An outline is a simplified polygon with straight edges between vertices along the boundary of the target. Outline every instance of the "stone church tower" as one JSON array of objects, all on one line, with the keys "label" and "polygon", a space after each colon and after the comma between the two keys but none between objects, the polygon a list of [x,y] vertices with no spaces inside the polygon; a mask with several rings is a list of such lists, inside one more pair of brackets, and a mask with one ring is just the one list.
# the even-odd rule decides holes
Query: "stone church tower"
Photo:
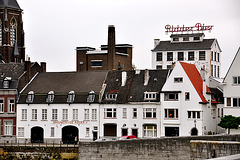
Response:
[{"label": "stone church tower", "polygon": [[9,63],[13,62],[18,63],[25,62],[25,53],[24,38],[24,34],[22,18],[22,10],[16,0],[0,0],[0,63]]}]

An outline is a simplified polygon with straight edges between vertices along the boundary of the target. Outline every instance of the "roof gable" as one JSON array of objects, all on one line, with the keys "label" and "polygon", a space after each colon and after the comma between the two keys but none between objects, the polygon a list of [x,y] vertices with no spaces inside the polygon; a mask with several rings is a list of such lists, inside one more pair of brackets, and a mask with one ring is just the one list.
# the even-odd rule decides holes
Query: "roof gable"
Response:
[{"label": "roof gable", "polygon": [[240,61],[240,46],[230,66],[224,78],[223,83],[226,83],[226,80],[229,75],[230,77],[230,73],[233,68],[238,65],[239,65]]},{"label": "roof gable", "polygon": [[[182,62],[180,62],[181,65],[189,78],[195,89],[200,97],[203,103],[204,102],[208,102],[205,98],[203,94],[203,81],[195,65],[193,64],[186,63]],[[210,90],[206,85],[206,92],[208,93],[212,92]]]}]

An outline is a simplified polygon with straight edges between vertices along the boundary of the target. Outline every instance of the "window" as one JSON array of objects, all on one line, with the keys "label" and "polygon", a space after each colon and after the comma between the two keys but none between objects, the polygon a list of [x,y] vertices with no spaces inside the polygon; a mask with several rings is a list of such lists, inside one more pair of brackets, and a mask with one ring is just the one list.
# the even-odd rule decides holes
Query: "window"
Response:
[{"label": "window", "polygon": [[5,80],[3,82],[3,88],[9,88],[9,81]]},{"label": "window", "polygon": [[200,40],[200,37],[194,37],[194,40]]},{"label": "window", "polygon": [[34,92],[32,91],[30,91],[27,96],[26,103],[32,103],[34,99]]},{"label": "window", "polygon": [[127,108],[123,108],[123,118],[127,118]]},{"label": "window", "polygon": [[27,109],[22,109],[22,120],[27,120]]},{"label": "window", "polygon": [[189,41],[189,37],[183,37],[183,41]]},{"label": "window", "polygon": [[214,52],[214,60],[217,61],[217,54],[218,53]]},{"label": "window", "polygon": [[32,120],[37,120],[37,109],[32,109]]},{"label": "window", "polygon": [[18,127],[18,137],[24,137],[24,127]]},{"label": "window", "polygon": [[179,41],[179,38],[173,38],[173,41]]},{"label": "window", "polygon": [[55,136],[54,131],[54,127],[51,127],[51,133],[50,137],[54,137]]},{"label": "window", "polygon": [[133,108],[133,118],[137,118],[137,108]]},{"label": "window", "polygon": [[73,120],[78,120],[78,109],[73,109]]},{"label": "window", "polygon": [[167,52],[167,61],[173,61],[173,52]]},{"label": "window", "polygon": [[183,78],[181,77],[174,77],[174,83],[182,83],[183,82]]},{"label": "window", "polygon": [[211,65],[211,76],[213,76],[213,65]]},{"label": "window", "polygon": [[13,46],[16,40],[16,24],[17,26],[15,18],[12,18],[10,22],[10,40],[11,46]]},{"label": "window", "polygon": [[92,120],[97,120],[97,109],[92,109]]},{"label": "window", "polygon": [[221,54],[217,53],[217,61],[220,62],[220,55]]},{"label": "window", "polygon": [[217,66],[217,77],[220,77],[220,68],[221,67]]},{"label": "window", "polygon": [[178,61],[183,61],[184,59],[184,52],[178,52]]},{"label": "window", "polygon": [[46,102],[48,103],[52,103],[54,99],[54,92],[52,91],[51,90],[48,94],[48,96]]},{"label": "window", "polygon": [[188,60],[190,61],[194,60],[195,56],[194,58],[194,52],[188,52]]},{"label": "window", "polygon": [[156,108],[143,108],[143,118],[156,118]]},{"label": "window", "polygon": [[162,70],[162,65],[156,65],[156,69],[161,70]]},{"label": "window", "polygon": [[90,136],[89,132],[90,134],[90,130],[87,126],[86,128],[86,137],[89,137]]},{"label": "window", "polygon": [[178,93],[165,93],[165,101],[178,101]]},{"label": "window", "polygon": [[13,122],[11,121],[4,121],[4,135],[11,136],[12,136],[13,132]]},{"label": "window", "polygon": [[15,101],[12,99],[10,99],[9,102],[9,112],[13,113],[15,109]]},{"label": "window", "polygon": [[190,99],[190,93],[189,92],[185,92],[185,101],[189,101]]},{"label": "window", "polygon": [[63,118],[61,119],[65,120],[68,120],[68,109],[63,109]]},{"label": "window", "polygon": [[58,119],[57,116],[58,115],[57,111],[58,113],[57,109],[52,109],[52,120],[57,120]]},{"label": "window", "polygon": [[117,114],[116,108],[104,108],[104,118],[116,118],[116,114]]},{"label": "window", "polygon": [[85,120],[89,120],[89,109],[84,109],[84,118]]},{"label": "window", "polygon": [[233,98],[233,107],[240,107],[240,98]]},{"label": "window", "polygon": [[88,95],[87,102],[92,103],[90,102],[94,102],[95,98],[95,92],[94,91],[90,91]]},{"label": "window", "polygon": [[213,62],[213,51],[211,51],[211,59]]},{"label": "window", "polygon": [[102,60],[91,60],[91,66],[94,67],[102,67]]},{"label": "window", "polygon": [[155,125],[145,125],[143,126],[144,130],[144,137],[157,137],[157,126]]},{"label": "window", "polygon": [[227,106],[231,106],[231,98],[227,98]]},{"label": "window", "polygon": [[109,93],[105,94],[106,101],[107,100],[116,100],[117,98],[117,94],[115,93]]},{"label": "window", "polygon": [[145,92],[144,95],[144,100],[156,100],[157,98],[157,92]]},{"label": "window", "polygon": [[205,60],[205,51],[199,51],[199,60]]},{"label": "window", "polygon": [[240,76],[235,76],[237,77],[233,77],[233,84],[240,84]]},{"label": "window", "polygon": [[157,54],[156,52],[156,60],[158,61],[162,61],[162,52],[158,52]]},{"label": "window", "polygon": [[42,109],[42,120],[47,120],[47,109]]},{"label": "window", "polygon": [[200,111],[188,111],[188,118],[191,119],[200,119]]},{"label": "window", "polygon": [[69,103],[73,103],[75,98],[75,94],[74,91],[70,91],[68,94],[67,102]]},{"label": "window", "polygon": [[168,119],[178,119],[178,109],[165,109],[165,118]]},{"label": "window", "polygon": [[214,65],[214,77],[216,77],[216,65]]},{"label": "window", "polygon": [[0,113],[3,113],[4,111],[4,100],[2,99],[0,99]]}]

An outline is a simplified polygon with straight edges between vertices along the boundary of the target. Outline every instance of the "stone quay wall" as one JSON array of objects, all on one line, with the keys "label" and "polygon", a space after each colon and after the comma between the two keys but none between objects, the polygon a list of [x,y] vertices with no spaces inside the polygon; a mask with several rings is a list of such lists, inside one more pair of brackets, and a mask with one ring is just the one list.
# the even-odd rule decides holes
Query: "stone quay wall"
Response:
[{"label": "stone quay wall", "polygon": [[[231,141],[240,142],[240,135],[212,135],[210,136],[179,137],[163,138],[141,139],[133,140],[115,141],[93,142],[79,142],[79,159],[82,160],[101,160],[105,159],[112,160],[119,160],[117,159],[126,160],[140,160],[144,159],[153,160],[157,159],[158,160],[178,160],[201,159],[205,159],[198,156],[205,151],[204,145],[195,145],[195,147],[200,147],[199,149],[191,148],[190,142],[193,140],[216,141]],[[231,147],[238,147],[238,145],[231,145],[229,144],[227,148],[222,147],[221,150],[228,150],[227,154],[220,154],[221,152],[215,151],[215,156],[210,148],[209,152],[211,153],[206,153],[207,155],[211,155],[212,158],[218,157],[217,153],[222,156],[226,156],[233,148]],[[194,145],[191,146],[194,147]]]}]

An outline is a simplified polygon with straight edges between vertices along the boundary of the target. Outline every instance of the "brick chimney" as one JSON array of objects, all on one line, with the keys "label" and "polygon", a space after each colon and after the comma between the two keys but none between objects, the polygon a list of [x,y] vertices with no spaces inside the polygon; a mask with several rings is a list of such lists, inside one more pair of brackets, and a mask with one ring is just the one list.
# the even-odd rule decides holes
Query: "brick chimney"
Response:
[{"label": "brick chimney", "polygon": [[42,72],[46,72],[46,62],[41,62],[40,65],[41,63],[41,68]]},{"label": "brick chimney", "polygon": [[27,81],[28,83],[31,79],[31,61],[25,61],[25,69],[27,76]]},{"label": "brick chimney", "polygon": [[116,53],[115,44],[115,29],[114,25],[109,25],[108,28],[108,70],[117,69],[117,67],[115,63],[115,51]]}]

